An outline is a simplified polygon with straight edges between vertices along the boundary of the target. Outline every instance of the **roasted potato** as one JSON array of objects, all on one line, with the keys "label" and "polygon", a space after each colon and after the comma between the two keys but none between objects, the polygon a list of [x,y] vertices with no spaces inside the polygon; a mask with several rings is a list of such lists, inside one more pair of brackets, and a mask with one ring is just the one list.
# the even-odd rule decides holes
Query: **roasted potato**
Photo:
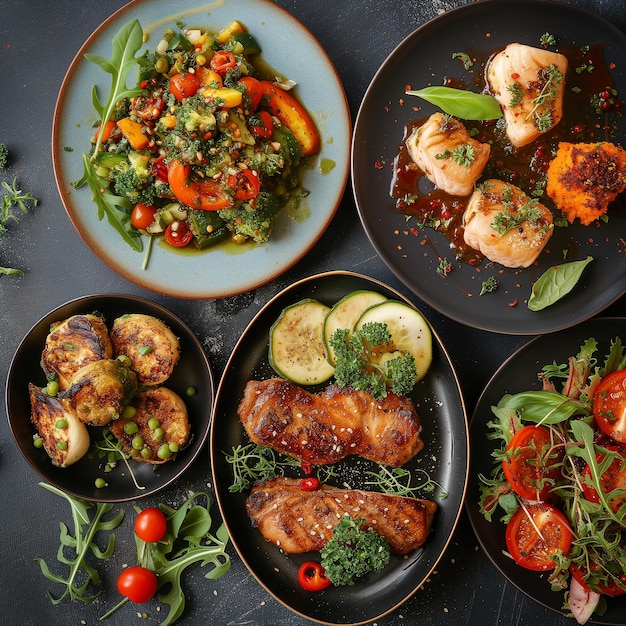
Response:
[{"label": "roasted potato", "polygon": [[126,314],[114,320],[110,334],[115,356],[124,355],[130,359],[132,368],[136,373],[140,385],[149,386],[163,384],[170,376],[180,357],[180,347],[178,338],[173,333],[163,322],[152,316],[141,314]]},{"label": "roasted potato", "polygon": [[166,387],[154,387],[136,393],[131,403],[136,413],[131,417],[122,417],[109,423],[110,429],[133,459],[159,465],[173,459],[178,451],[188,443],[190,431],[186,405],[180,396]]},{"label": "roasted potato", "polygon": [[135,373],[129,368],[116,359],[105,359],[90,363],[77,371],[70,380],[70,386],[62,395],[68,399],[77,417],[86,424],[94,426],[102,426],[117,418],[128,403],[137,389],[137,379]]},{"label": "roasted potato", "polygon": [[47,394],[40,388],[30,382],[29,387],[29,394],[31,406],[31,420],[36,429],[44,448],[54,464],[60,467],[66,467],[74,463],[84,456],[90,447],[90,439],[87,428],[76,416],[68,400]]},{"label": "roasted potato", "polygon": [[75,315],[65,320],[52,324],[41,357],[41,365],[48,379],[56,375],[61,390],[67,389],[71,378],[77,370],[89,363],[103,359],[110,359],[113,353],[113,349],[106,324],[100,316],[93,314]]}]

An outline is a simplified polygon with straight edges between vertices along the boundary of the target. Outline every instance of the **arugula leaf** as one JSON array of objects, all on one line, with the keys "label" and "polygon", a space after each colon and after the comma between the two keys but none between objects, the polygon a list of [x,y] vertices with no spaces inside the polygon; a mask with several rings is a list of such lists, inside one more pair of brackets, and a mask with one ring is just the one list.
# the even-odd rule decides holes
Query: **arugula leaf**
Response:
[{"label": "arugula leaf", "polygon": [[572,262],[550,267],[534,284],[527,305],[530,310],[537,311],[545,308],[553,304],[559,300],[572,290],[579,280],[585,267],[594,259],[589,255],[586,259]]},{"label": "arugula leaf", "polygon": [[492,96],[485,94],[479,94],[465,90],[442,86],[432,86],[417,90],[408,90],[405,94],[419,97],[439,107],[446,113],[461,119],[472,120],[488,120],[501,118],[503,114],[498,101]]},{"label": "arugula leaf", "polygon": [[[104,521],[102,517],[112,509],[113,504],[97,502],[95,506],[95,513],[91,519],[89,514],[94,505],[69,495],[53,486],[43,483],[38,483],[44,488],[66,499],[71,507],[74,530],[72,535],[67,526],[60,522],[60,543],[57,554],[57,561],[70,567],[67,577],[52,572],[43,558],[34,559],[39,563],[42,573],[48,580],[66,586],[64,591],[58,598],[47,592],[53,604],[59,604],[67,595],[73,600],[91,603],[99,596],[100,592],[90,596],[86,594],[90,584],[97,585],[100,580],[99,572],[86,561],[89,552],[102,561],[112,555],[115,545],[115,535],[111,534],[106,550],[102,551],[94,541],[96,534],[101,531],[113,531],[124,519],[124,511],[120,510],[116,517]],[[84,579],[81,585],[77,581],[80,574]],[[73,551],[74,557],[67,556],[67,551]]]},{"label": "arugula leaf", "polygon": [[524,421],[533,422],[537,424],[555,424],[565,421],[574,415],[589,415],[589,409],[586,404],[566,397],[562,394],[554,391],[526,391],[513,395],[505,394],[498,403],[498,408],[503,409],[514,410],[519,414],[523,413]]}]

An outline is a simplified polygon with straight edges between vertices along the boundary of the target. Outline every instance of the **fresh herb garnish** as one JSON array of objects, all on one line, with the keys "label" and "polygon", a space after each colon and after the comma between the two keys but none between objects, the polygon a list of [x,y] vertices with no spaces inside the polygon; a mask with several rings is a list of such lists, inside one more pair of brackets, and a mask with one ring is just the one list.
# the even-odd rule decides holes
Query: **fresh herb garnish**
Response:
[{"label": "fresh herb garnish", "polygon": [[465,53],[461,52],[457,52],[452,54],[452,59],[460,59],[463,64],[465,70],[470,69],[473,65],[473,61],[469,55]]},{"label": "fresh herb garnish", "polygon": [[449,275],[453,268],[452,264],[445,258],[440,258],[438,266],[436,270],[437,274],[445,278]]},{"label": "fresh herb garnish", "polygon": [[3,143],[0,143],[0,169],[5,169],[8,163],[9,155],[7,146]]},{"label": "fresh herb garnish", "polygon": [[512,83],[507,85],[507,89],[511,94],[511,99],[509,103],[511,107],[518,105],[522,100],[523,96],[523,92],[520,86],[516,83]]},{"label": "fresh herb garnish", "polygon": [[103,552],[94,541],[96,534],[111,531],[118,527],[124,517],[124,511],[120,510],[114,518],[107,520],[102,519],[114,506],[109,503],[89,503],[71,496],[52,486],[44,483],[38,483],[45,489],[66,499],[70,505],[73,519],[73,534],[64,523],[60,524],[60,543],[57,554],[58,562],[69,567],[69,572],[66,577],[52,572],[43,558],[37,558],[43,575],[52,582],[65,586],[63,593],[56,597],[49,592],[48,594],[53,604],[58,604],[68,596],[73,600],[91,603],[97,598],[100,592],[88,596],[91,586],[100,583],[100,574],[86,560],[91,552],[98,559],[103,560],[111,557],[115,546],[115,534],[110,535],[107,547]]},{"label": "fresh herb garnish", "polygon": [[538,222],[542,215],[541,209],[537,206],[539,202],[535,199],[529,199],[522,205],[511,211],[509,206],[506,206],[511,202],[505,198],[503,193],[502,202],[505,208],[496,214],[490,225],[492,229],[502,236],[506,235],[510,231],[519,226],[526,221],[534,224]]},{"label": "fresh herb garnish", "polygon": [[528,301],[528,309],[535,311],[541,310],[553,304],[562,298],[573,289],[578,282],[585,268],[594,259],[589,255],[586,259],[579,261],[575,261],[550,267],[544,273],[533,285],[531,294]]},{"label": "fresh herb garnish", "polygon": [[539,93],[533,100],[533,107],[526,117],[527,120],[534,116],[535,124],[540,131],[544,132],[550,128],[553,123],[552,110],[552,106],[558,92],[559,86],[563,80],[563,75],[554,63],[541,70],[540,79],[544,83]]},{"label": "fresh herb garnish", "polygon": [[405,94],[419,97],[439,107],[446,113],[461,119],[472,120],[486,120],[497,119],[503,116],[500,105],[494,97],[486,94],[479,94],[465,90],[442,86],[433,86],[417,90],[408,90]]},{"label": "fresh herb garnish", "polygon": [[540,44],[545,47],[553,46],[556,45],[556,38],[552,35],[551,34],[546,32],[540,38]]},{"label": "fresh herb garnish", "polygon": [[494,276],[490,276],[489,278],[482,282],[481,289],[479,295],[481,296],[493,292],[497,289],[499,285],[499,281]]},{"label": "fresh herb garnish", "polygon": [[102,430],[102,440],[94,442],[92,445],[93,450],[91,454],[96,454],[100,458],[106,458],[106,463],[104,466],[104,472],[110,472],[116,466],[118,461],[123,461],[128,470],[136,489],[141,490],[145,489],[145,486],[140,486],[136,478],[132,468],[128,460],[130,456],[124,449],[121,443],[112,433],[107,427]]},{"label": "fresh herb garnish", "polygon": [[451,151],[447,150],[442,153],[435,154],[435,159],[446,159],[451,158],[457,164],[466,167],[470,167],[475,158],[475,147],[470,144],[462,144],[454,147]]},{"label": "fresh herb garnish", "polygon": [[[405,468],[391,468],[380,464],[378,472],[371,471],[367,471],[366,475],[370,476],[372,480],[365,480],[364,485],[376,487],[385,493],[409,497],[419,497],[421,492],[431,493],[438,489],[442,491],[440,498],[444,499],[448,497],[448,492],[438,483],[431,478],[426,471],[421,469],[413,470],[408,470]],[[412,484],[412,480],[418,476],[423,477],[423,481],[415,485]]]}]

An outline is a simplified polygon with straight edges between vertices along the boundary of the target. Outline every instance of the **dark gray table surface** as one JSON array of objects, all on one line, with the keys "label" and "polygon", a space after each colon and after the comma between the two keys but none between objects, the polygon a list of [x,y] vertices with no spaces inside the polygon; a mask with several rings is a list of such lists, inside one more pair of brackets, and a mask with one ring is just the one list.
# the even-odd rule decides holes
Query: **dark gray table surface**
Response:
[{"label": "dark gray table surface", "polygon": [[[293,280],[328,269],[349,269],[384,281],[409,296],[422,309],[444,341],[456,367],[470,415],[483,387],[505,358],[530,338],[492,334],[463,326],[430,309],[400,283],[376,255],[362,229],[349,185],[336,217],[318,245],[288,273],[252,293],[216,301],[182,301],[147,292],[119,277],[91,252],[70,224],[55,187],[49,143],[54,105],[64,73],[83,42],[102,21],[124,4],[123,0],[54,0],[0,0],[0,76],[2,80],[2,102],[0,106],[0,142],[8,144],[14,156],[12,170],[22,185],[39,199],[41,204],[0,240],[0,264],[21,267],[26,273],[20,277],[0,276],[0,383],[4,389],[10,358],[27,330],[45,313],[66,301],[85,294],[118,292],[143,295],[172,309],[197,333],[208,355],[217,381],[240,333],[264,303]],[[101,567],[104,594],[92,605],[66,602],[54,607],[46,595],[51,585],[42,576],[34,559],[41,556],[54,563],[60,521],[70,522],[68,504],[38,486],[39,479],[17,451],[6,420],[3,394],[0,417],[0,623],[14,625],[91,625],[120,598],[115,589],[116,573],[134,554],[132,531],[128,523],[118,534],[115,555]],[[378,621],[379,626],[400,626],[404,624],[529,624],[562,625],[575,623],[535,603],[507,582],[482,553],[464,512],[449,546],[429,581],[399,609]],[[277,2],[305,24],[324,46],[342,78],[354,118],[371,77],[393,48],[417,27],[442,12],[466,3],[461,0],[281,0]],[[231,547],[232,568],[223,578],[208,582],[197,569],[186,576],[187,608],[180,624],[303,626],[309,622],[280,605],[254,580]],[[208,454],[202,455],[175,486],[142,504],[172,501],[179,494],[212,487]],[[570,3],[598,12],[622,29],[626,29],[626,10],[621,0],[578,0]],[[128,609],[104,622],[110,624],[159,624],[159,615],[153,608],[144,620]],[[623,296],[606,313],[626,316],[626,300]],[[132,515],[132,503],[121,506]]]}]

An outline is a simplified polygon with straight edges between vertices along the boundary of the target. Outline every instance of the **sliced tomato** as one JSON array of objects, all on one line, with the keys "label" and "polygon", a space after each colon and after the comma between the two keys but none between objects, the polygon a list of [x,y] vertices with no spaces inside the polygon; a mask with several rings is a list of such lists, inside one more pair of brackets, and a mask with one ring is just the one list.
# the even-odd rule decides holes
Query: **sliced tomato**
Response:
[{"label": "sliced tomato", "polygon": [[253,134],[259,138],[268,139],[272,137],[274,126],[272,117],[270,113],[264,110],[260,110],[255,116],[254,123],[250,123],[250,129]]},{"label": "sliced tomato", "polygon": [[227,180],[227,183],[230,188],[234,190],[234,197],[238,200],[248,200],[256,197],[260,193],[261,183],[258,175],[255,171],[247,169],[248,170],[240,170],[235,174],[230,175]]},{"label": "sliced tomato", "polygon": [[507,549],[517,564],[527,569],[538,571],[545,571],[554,569],[555,565],[554,556],[560,553],[566,555],[570,548],[573,536],[568,521],[562,512],[553,505],[546,503],[537,503],[520,507],[508,523],[505,534]]},{"label": "sliced tomato", "polygon": [[593,409],[595,419],[598,426],[603,432],[616,441],[626,444],[626,368],[611,373],[602,379],[598,384],[595,391]]},{"label": "sliced tomato", "polygon": [[169,85],[170,91],[179,102],[181,102],[186,98],[196,94],[201,85],[201,81],[195,74],[187,73],[178,73],[171,77]]},{"label": "sliced tomato", "polygon": [[185,247],[193,240],[193,233],[185,220],[176,220],[167,226],[164,235],[166,242],[173,247]]},{"label": "sliced tomato", "polygon": [[250,76],[245,76],[238,81],[244,86],[245,92],[250,101],[251,105],[250,107],[252,111],[255,111],[258,107],[263,96],[263,91],[259,80]]},{"label": "sliced tomato", "polygon": [[313,592],[320,591],[331,585],[331,580],[326,577],[324,568],[317,562],[310,561],[302,564],[299,569],[298,574],[298,579],[299,583],[305,590]]},{"label": "sliced tomato", "polygon": [[218,50],[213,56],[210,61],[210,69],[216,72],[221,76],[224,76],[229,69],[236,67],[236,57],[231,51],[223,50]]},{"label": "sliced tomato", "polygon": [[168,168],[166,164],[163,156],[160,156],[151,163],[151,172],[153,176],[162,182],[168,182]]},{"label": "sliced tomato", "polygon": [[563,448],[555,448],[550,432],[546,427],[530,425],[524,427],[515,434],[507,446],[508,457],[502,463],[503,470],[506,478],[514,492],[527,499],[541,501],[550,499],[553,486],[559,479],[561,475],[560,468],[563,457]]},{"label": "sliced tomato", "polygon": [[[596,582],[590,579],[585,570],[572,563],[570,566],[570,574],[587,590],[592,590],[605,595],[614,596],[622,595],[626,593],[626,589],[622,588],[616,580],[609,582],[600,581]],[[620,574],[619,579],[622,585],[626,586],[626,574]],[[594,563],[595,567],[592,567],[592,572],[600,570],[598,565]],[[592,573],[591,578],[595,577]]]},{"label": "sliced tomato", "polygon": [[154,121],[159,118],[165,107],[165,102],[160,91],[156,91],[147,94],[143,94],[132,99],[131,102],[131,110],[134,115],[145,121]]},{"label": "sliced tomato", "polygon": [[[616,457],[608,468],[600,477],[600,482],[602,490],[605,494],[609,493],[615,489],[621,489],[625,491],[622,494],[615,497],[611,500],[610,505],[613,511],[617,512],[626,500],[626,459],[621,455]],[[596,503],[600,503],[600,498],[596,489],[585,481],[583,484],[583,493],[586,500]],[[591,469],[587,464],[582,472],[583,478],[591,475]],[[598,464],[602,463],[605,457],[601,454],[596,454],[596,459]],[[617,451],[618,447],[611,447],[612,450]]]},{"label": "sliced tomato", "polygon": [[200,181],[190,181],[188,177],[190,167],[175,159],[169,166],[168,173],[168,182],[176,198],[182,203],[194,209],[205,210],[218,210],[231,206],[231,199],[221,184],[211,179],[204,179]]},{"label": "sliced tomato", "polygon": [[157,208],[153,206],[142,203],[137,203],[134,207],[131,216],[131,225],[140,230],[146,230],[151,223],[152,225]]}]

